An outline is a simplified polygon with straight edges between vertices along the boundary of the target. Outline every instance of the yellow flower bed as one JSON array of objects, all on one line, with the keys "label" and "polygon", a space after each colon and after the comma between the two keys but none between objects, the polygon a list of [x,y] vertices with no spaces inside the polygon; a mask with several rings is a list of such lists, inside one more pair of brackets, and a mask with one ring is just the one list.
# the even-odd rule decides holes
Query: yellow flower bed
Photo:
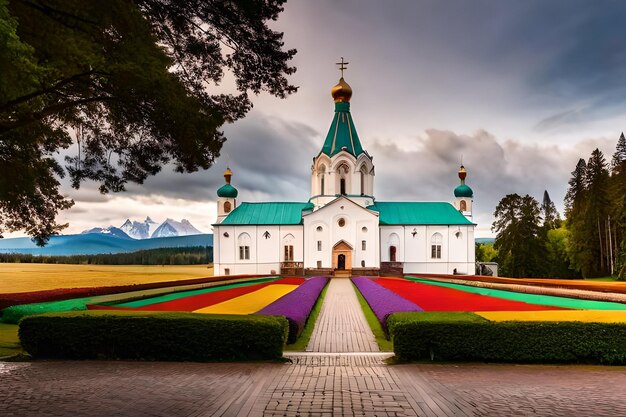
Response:
[{"label": "yellow flower bed", "polygon": [[299,285],[273,284],[256,291],[231,299],[227,301],[194,311],[195,313],[218,314],[253,314],[274,301],[296,289]]},{"label": "yellow flower bed", "polygon": [[178,265],[168,266],[126,265],[83,265],[2,263],[0,267],[0,294],[48,290],[62,288],[113,286],[180,280],[213,276],[213,267],[205,265]]},{"label": "yellow flower bed", "polygon": [[550,311],[507,311],[477,312],[475,313],[491,321],[558,321],[596,322],[609,323],[626,323],[626,311],[596,310],[552,310]]}]

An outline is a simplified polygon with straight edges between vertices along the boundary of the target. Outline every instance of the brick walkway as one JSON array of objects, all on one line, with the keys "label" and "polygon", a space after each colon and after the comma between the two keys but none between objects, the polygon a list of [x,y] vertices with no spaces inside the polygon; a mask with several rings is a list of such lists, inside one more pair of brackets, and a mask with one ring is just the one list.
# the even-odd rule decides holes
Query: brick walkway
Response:
[{"label": "brick walkway", "polygon": [[265,363],[227,364],[119,362],[64,362],[0,363],[0,415],[20,417],[91,416],[249,416],[464,416],[542,416],[613,417],[626,416],[626,401],[622,398],[626,388],[626,367],[566,366],[466,365],[384,365],[377,355],[302,355],[291,364]]},{"label": "brick walkway", "polygon": [[355,292],[350,280],[346,278],[332,278],[330,282],[320,313],[308,346],[306,351],[315,352],[379,352],[378,345],[362,311]]}]

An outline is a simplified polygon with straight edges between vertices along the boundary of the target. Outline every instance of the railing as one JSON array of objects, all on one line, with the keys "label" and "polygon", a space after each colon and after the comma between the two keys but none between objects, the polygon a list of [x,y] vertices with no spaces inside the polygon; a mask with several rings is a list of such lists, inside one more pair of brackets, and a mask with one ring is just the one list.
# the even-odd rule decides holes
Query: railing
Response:
[{"label": "railing", "polygon": [[281,263],[281,275],[304,275],[304,263],[302,262],[287,261]]}]

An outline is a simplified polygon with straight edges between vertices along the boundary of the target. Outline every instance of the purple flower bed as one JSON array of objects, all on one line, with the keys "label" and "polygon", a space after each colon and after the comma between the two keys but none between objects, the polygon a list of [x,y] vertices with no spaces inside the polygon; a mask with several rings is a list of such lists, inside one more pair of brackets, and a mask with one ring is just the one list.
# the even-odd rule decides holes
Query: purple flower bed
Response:
[{"label": "purple flower bed", "polygon": [[268,305],[256,313],[257,314],[285,316],[289,323],[289,328],[288,343],[294,343],[303,330],[307,320],[322,290],[329,279],[325,277],[314,277],[307,280],[296,289]]},{"label": "purple flower bed", "polygon": [[394,292],[376,283],[370,279],[365,277],[355,277],[351,280],[357,287],[369,305],[381,324],[386,333],[387,331],[387,319],[390,314],[398,312],[420,312],[425,310],[412,302],[407,300]]}]

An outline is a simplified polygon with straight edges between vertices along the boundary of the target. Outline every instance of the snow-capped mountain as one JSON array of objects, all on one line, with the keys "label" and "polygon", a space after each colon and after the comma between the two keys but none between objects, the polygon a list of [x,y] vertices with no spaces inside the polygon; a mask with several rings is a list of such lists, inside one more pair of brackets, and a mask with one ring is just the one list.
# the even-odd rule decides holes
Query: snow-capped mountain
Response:
[{"label": "snow-capped mountain", "polygon": [[112,226],[106,228],[96,227],[83,231],[82,234],[92,233],[109,234],[119,237],[137,239],[144,239],[166,237],[184,236],[202,234],[202,232],[197,229],[186,219],[182,219],[180,222],[169,218],[159,225],[159,224],[153,221],[149,216],[143,222],[127,220],[119,228]]},{"label": "snow-capped mountain", "polygon": [[183,219],[179,222],[172,219],[168,218],[155,230],[151,236],[153,238],[161,237],[182,236],[201,234],[202,232],[195,228],[187,219]]},{"label": "snow-capped mountain", "polygon": [[157,227],[157,223],[153,221],[150,217],[146,217],[146,219],[142,222],[132,221],[128,218],[120,228],[122,230],[129,236],[135,239],[146,239],[151,237]]},{"label": "snow-capped mountain", "polygon": [[112,235],[117,237],[129,239],[131,237],[121,229],[113,226],[108,226],[110,227],[104,228],[97,227],[83,231],[81,234],[88,234],[92,233],[107,234]]}]

